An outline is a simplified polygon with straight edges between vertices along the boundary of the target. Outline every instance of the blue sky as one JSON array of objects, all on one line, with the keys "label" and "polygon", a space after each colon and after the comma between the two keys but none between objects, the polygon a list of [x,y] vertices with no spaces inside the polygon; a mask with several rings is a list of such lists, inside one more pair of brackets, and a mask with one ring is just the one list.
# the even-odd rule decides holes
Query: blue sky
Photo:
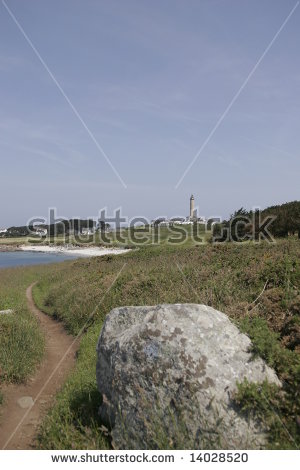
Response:
[{"label": "blue sky", "polygon": [[[145,217],[187,215],[190,193],[194,194],[200,215],[225,217],[239,207],[263,207],[299,198],[300,157],[300,138],[299,126],[300,84],[299,41],[300,6],[297,7],[194,164],[177,187],[178,182],[227,107],[296,4],[294,0],[99,0],[26,0],[5,0],[8,6],[79,115],[79,119],[20,31],[0,0],[0,227],[25,223],[32,216],[47,216],[48,207],[57,207],[58,215],[66,217],[96,216],[101,208],[107,207],[109,213],[120,206],[124,215]],[[119,177],[112,169],[99,148],[104,151]]]}]

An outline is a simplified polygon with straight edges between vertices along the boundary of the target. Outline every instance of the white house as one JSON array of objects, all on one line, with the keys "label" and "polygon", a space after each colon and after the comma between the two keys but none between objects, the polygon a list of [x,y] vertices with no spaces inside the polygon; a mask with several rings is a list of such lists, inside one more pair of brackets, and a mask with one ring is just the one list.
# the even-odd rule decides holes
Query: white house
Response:
[{"label": "white house", "polygon": [[42,237],[45,236],[47,236],[48,232],[49,231],[45,228],[36,228],[35,231],[36,234]]},{"label": "white house", "polygon": [[83,235],[93,235],[95,232],[94,228],[82,228],[81,233]]}]

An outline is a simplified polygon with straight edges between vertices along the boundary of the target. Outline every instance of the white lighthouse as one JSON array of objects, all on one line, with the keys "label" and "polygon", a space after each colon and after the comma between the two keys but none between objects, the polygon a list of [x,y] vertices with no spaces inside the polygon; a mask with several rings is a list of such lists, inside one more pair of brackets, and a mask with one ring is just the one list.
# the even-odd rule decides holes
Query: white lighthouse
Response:
[{"label": "white lighthouse", "polygon": [[190,200],[190,219],[192,220],[194,217],[194,197],[195,196],[191,195]]}]

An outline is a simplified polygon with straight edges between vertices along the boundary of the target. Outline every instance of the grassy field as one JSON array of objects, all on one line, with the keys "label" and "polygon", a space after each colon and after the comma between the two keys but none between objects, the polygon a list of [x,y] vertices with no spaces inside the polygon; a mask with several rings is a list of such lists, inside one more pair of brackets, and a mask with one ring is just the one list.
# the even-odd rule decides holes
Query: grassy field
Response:
[{"label": "grassy field", "polygon": [[3,245],[9,245],[13,246],[14,245],[27,244],[29,239],[27,238],[29,237],[21,237],[11,238],[1,237],[0,240],[0,246]]},{"label": "grassy field", "polygon": [[[164,244],[160,246],[147,246],[116,257],[110,255],[99,258],[81,259],[40,268],[31,268],[15,271],[14,278],[21,289],[35,277],[40,279],[33,292],[36,302],[42,310],[63,322],[67,330],[73,334],[83,334],[76,368],[58,396],[55,405],[46,418],[40,430],[37,447],[47,449],[109,448],[109,441],[102,432],[97,413],[100,401],[95,378],[96,344],[104,318],[112,308],[123,305],[152,305],[162,303],[192,302],[210,305],[228,314],[253,340],[253,353],[261,355],[277,372],[283,383],[282,391],[264,383],[263,387],[241,384],[235,400],[245,414],[253,414],[263,418],[269,430],[269,448],[297,448],[300,444],[299,424],[300,408],[300,355],[300,244],[298,240],[283,240],[271,245],[265,244],[228,244],[174,247]],[[7,273],[7,280],[0,278],[1,282],[11,282]]]},{"label": "grassy field", "polygon": [[66,236],[48,237],[42,238],[36,237],[4,238],[0,238],[0,245],[8,245],[12,246],[17,245],[43,244],[60,246],[65,244],[86,246],[88,245],[118,247],[130,247],[155,245],[159,246],[179,244],[186,246],[191,246],[204,243],[211,234],[210,230],[205,233],[205,228],[203,224],[196,224],[196,226],[188,225],[169,227],[158,227],[154,228],[150,226],[130,228],[125,228],[118,231],[113,231],[106,233],[97,232],[92,236],[75,235]]},{"label": "grassy field", "polygon": [[44,350],[44,339],[40,332],[38,323],[28,310],[25,293],[27,287],[36,279],[37,273],[31,269],[17,268],[15,269],[0,270],[0,310],[13,309],[14,313],[7,315],[0,315],[0,396],[1,394],[1,384],[9,382],[19,383],[24,381],[32,374],[42,358]]},{"label": "grassy field", "polygon": [[6,383],[19,383],[24,382],[34,373],[44,354],[44,338],[40,331],[38,323],[27,308],[26,290],[29,285],[39,279],[47,272],[48,268],[46,264],[45,266],[40,266],[20,267],[8,269],[0,269],[0,310],[12,309],[14,313],[7,315],[0,315],[0,406],[2,401],[1,396],[1,384]]},{"label": "grassy field", "polygon": [[40,307],[63,322],[70,332],[77,335],[84,327],[84,334],[76,370],[57,400],[56,404],[45,421],[39,437],[39,447],[44,448],[98,448],[109,444],[101,433],[97,413],[100,402],[95,379],[96,341],[106,314],[114,307],[124,305],[145,305],[163,303],[192,302],[208,304],[227,313],[252,338],[254,346],[253,352],[261,355],[277,372],[284,383],[282,391],[265,385],[262,394],[259,387],[241,384],[236,400],[245,413],[256,414],[263,417],[269,429],[269,444],[271,448],[296,448],[300,443],[297,419],[300,413],[299,383],[300,379],[299,345],[300,295],[300,245],[298,241],[281,241],[274,245],[223,245],[174,248],[166,247],[149,247],[118,257],[109,256],[75,261],[72,265],[52,269],[41,280],[35,290],[35,298]]}]

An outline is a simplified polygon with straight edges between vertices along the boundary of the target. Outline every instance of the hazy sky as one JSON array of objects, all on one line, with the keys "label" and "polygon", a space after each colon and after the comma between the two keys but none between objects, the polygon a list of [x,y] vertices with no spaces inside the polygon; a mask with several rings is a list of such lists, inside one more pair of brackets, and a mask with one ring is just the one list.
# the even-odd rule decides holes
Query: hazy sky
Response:
[{"label": "hazy sky", "polygon": [[[296,4],[295,0],[28,0],[6,0],[6,4],[36,50],[32,48],[0,0],[0,228],[14,224],[24,224],[31,216],[46,216],[49,207],[57,207],[58,215],[66,217],[96,216],[100,208],[107,207],[109,213],[119,206],[127,216],[141,215],[145,217],[187,215],[190,193],[194,194],[201,216],[225,216],[242,205],[248,208],[285,202],[299,198],[300,160],[300,63],[299,59],[300,23],[300,5],[287,20]],[[183,174],[202,146],[202,151],[183,179]],[[228,106],[228,111],[213,133],[211,132]]]}]

